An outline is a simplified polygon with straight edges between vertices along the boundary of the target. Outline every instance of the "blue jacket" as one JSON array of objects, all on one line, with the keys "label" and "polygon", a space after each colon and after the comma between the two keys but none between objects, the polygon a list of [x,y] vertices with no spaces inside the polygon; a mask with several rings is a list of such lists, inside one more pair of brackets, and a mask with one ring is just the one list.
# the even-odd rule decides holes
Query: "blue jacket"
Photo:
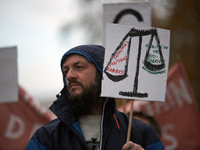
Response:
[{"label": "blue jacket", "polygon": [[[29,142],[26,150],[87,150],[89,149],[85,141],[80,128],[73,116],[68,110],[67,102],[64,97],[60,96],[54,103],[50,108],[58,117],[58,119],[53,120],[37,130]],[[108,99],[105,103],[102,116],[101,127],[101,132],[100,149],[105,150],[121,150],[122,147],[126,142],[128,127],[128,122],[129,118],[124,114],[118,111],[116,108],[114,99]],[[138,120],[134,119],[132,121],[132,126],[130,140],[136,143],[141,145],[146,150],[163,150],[164,146],[155,132],[150,126]]]},{"label": "blue jacket", "polygon": [[[27,150],[90,150],[84,139],[84,137],[78,123],[75,118],[73,114],[69,111],[68,102],[65,95],[66,84],[65,83],[65,78],[63,75],[64,87],[62,91],[61,90],[61,94],[49,109],[59,118],[48,123],[37,130],[32,137],[28,143]],[[126,142],[128,128],[128,124],[129,120],[128,116],[118,111],[115,104],[115,99],[109,97],[104,104],[101,122],[100,145],[100,150],[121,150],[122,147]],[[134,119],[132,121],[132,127],[131,131],[130,140],[140,145],[147,150],[162,150],[165,148],[154,130],[148,125],[138,120]],[[76,53],[82,55],[87,58],[88,61],[95,64],[98,72],[102,75],[103,66],[104,54],[105,49],[101,46],[95,45],[84,45],[73,48],[64,54],[61,61],[61,69],[63,63],[69,55]]]}]

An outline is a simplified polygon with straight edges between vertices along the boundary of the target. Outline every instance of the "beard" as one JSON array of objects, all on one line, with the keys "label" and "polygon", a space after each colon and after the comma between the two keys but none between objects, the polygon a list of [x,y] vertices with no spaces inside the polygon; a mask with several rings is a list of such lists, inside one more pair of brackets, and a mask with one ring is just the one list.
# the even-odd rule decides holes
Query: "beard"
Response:
[{"label": "beard", "polygon": [[95,83],[91,83],[88,87],[85,87],[80,83],[76,81],[72,81],[74,84],[74,82],[79,84],[82,88],[83,89],[81,93],[79,94],[74,95],[69,93],[69,92],[67,89],[68,95],[68,102],[70,111],[74,114],[76,118],[78,118],[82,115],[86,115],[91,113],[91,110],[99,106],[99,98],[101,90],[101,76],[97,72]]}]

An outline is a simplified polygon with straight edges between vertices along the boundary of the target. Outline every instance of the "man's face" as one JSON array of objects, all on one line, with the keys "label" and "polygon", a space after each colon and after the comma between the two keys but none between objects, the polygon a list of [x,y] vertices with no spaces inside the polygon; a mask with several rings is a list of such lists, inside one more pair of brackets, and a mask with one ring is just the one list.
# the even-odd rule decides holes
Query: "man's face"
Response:
[{"label": "man's face", "polygon": [[100,106],[101,108],[99,97],[101,90],[101,78],[100,74],[97,73],[96,68],[92,63],[88,62],[86,58],[80,55],[75,54],[77,55],[72,55],[67,58],[67,59],[64,63],[62,68],[65,75],[66,82],[67,86],[67,94],[69,106],[70,111],[78,118],[79,116],[84,115],[90,114],[92,110],[93,110]]},{"label": "man's face", "polygon": [[96,68],[94,64],[89,62],[86,58],[80,55],[76,54],[71,54],[73,55],[68,56],[67,60],[63,63],[62,69],[65,76],[66,83],[68,92],[69,95],[73,97],[74,96],[80,95],[83,91],[84,88],[88,88],[90,85],[95,84],[96,74]]}]

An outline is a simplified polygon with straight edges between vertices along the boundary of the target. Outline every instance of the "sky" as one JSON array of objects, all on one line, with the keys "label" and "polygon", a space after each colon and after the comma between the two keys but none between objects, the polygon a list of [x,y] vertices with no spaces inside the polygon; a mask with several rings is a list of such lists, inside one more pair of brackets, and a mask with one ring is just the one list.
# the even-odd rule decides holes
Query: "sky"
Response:
[{"label": "sky", "polygon": [[71,47],[81,43],[81,38],[75,41],[72,40],[63,44],[60,40],[59,33],[62,25],[67,22],[76,18],[77,11],[75,2],[68,0],[60,0],[56,1],[52,0],[36,0],[32,1],[22,0],[0,0],[0,48],[6,47],[17,46],[18,80],[19,85],[23,88],[32,96],[36,99],[40,101],[51,100],[55,100],[55,95],[61,90],[63,86],[62,79],[62,75],[60,69],[60,60],[63,54]]},{"label": "sky", "polygon": [[[80,28],[69,32],[69,36],[63,42],[60,35],[61,29],[65,23],[76,22],[79,14],[81,10],[76,0],[72,1],[73,0],[36,0],[32,1],[24,0],[0,0],[0,48],[6,47],[17,46],[18,80],[19,85],[27,91],[31,96],[37,100],[41,101],[45,101],[47,100],[52,101],[56,99],[55,95],[61,90],[63,86],[62,79],[62,75],[60,69],[60,60],[62,56],[68,49],[81,44],[86,44],[84,33]],[[165,5],[165,2],[159,4]],[[165,8],[160,6],[157,8]],[[112,2],[115,0],[108,0]],[[154,1],[160,1],[158,0],[151,0]],[[107,2],[106,0],[102,2]]]}]

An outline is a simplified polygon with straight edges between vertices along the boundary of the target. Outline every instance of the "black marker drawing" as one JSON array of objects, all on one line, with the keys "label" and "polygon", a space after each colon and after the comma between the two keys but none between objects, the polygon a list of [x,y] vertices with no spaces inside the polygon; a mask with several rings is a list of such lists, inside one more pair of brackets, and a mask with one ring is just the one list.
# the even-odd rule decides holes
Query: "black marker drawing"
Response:
[{"label": "black marker drawing", "polygon": [[126,10],[122,10],[122,11],[118,13],[113,22],[114,23],[119,23],[119,22],[122,18],[123,17],[126,15],[129,15],[130,14],[136,17],[139,22],[143,22],[143,18],[141,14],[137,11],[133,9],[124,9]]},{"label": "black marker drawing", "polygon": [[[147,68],[152,71],[157,71],[162,69],[165,68],[165,65],[162,53],[160,43],[160,39],[159,41],[157,30],[153,29],[155,30],[150,31],[152,32],[151,35],[151,39],[150,39],[148,48],[146,54],[144,62],[144,64],[146,67]],[[154,37],[155,37],[157,44],[158,49],[160,57],[160,62],[162,63],[158,64],[151,64],[148,60],[148,58],[151,47]]]},{"label": "black marker drawing", "polygon": [[[136,69],[135,76],[134,80],[133,91],[128,92],[126,91],[121,91],[120,90],[119,95],[133,97],[138,97],[142,98],[144,97],[148,97],[148,93],[142,93],[138,92],[138,82],[140,64],[142,45],[142,37],[145,36],[151,35],[151,36],[144,60],[144,64],[146,68],[152,71],[156,71],[165,68],[165,65],[161,49],[160,42],[157,31],[156,29],[144,30],[138,30],[134,28],[132,28],[125,36],[122,40],[119,45],[116,49],[112,54],[110,59],[107,65],[104,70],[104,72],[107,76],[108,78],[114,82],[118,82],[126,78],[128,75],[129,56],[131,47],[131,43],[132,37],[138,37],[139,39],[138,51]],[[153,64],[147,60],[152,46],[152,43],[155,38],[156,42],[159,51],[160,59],[161,64]],[[109,69],[113,66],[118,64],[116,63],[124,63],[124,66],[123,71],[116,69]],[[124,51],[125,59],[117,59],[118,55],[122,54],[123,50]],[[126,54],[125,52],[126,49]]]}]

